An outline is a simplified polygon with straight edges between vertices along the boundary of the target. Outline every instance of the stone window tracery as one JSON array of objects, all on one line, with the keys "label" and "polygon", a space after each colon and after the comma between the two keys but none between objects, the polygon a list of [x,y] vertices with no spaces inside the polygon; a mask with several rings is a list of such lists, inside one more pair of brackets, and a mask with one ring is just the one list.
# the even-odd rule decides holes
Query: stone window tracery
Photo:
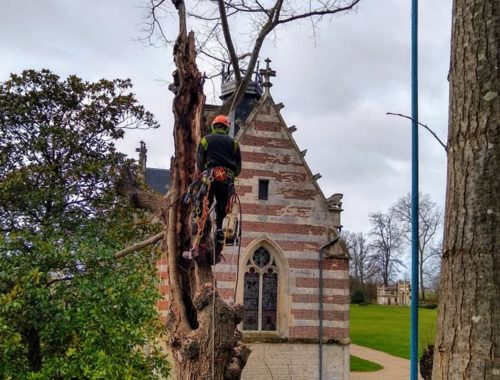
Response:
[{"label": "stone window tracery", "polygon": [[273,256],[265,247],[259,247],[248,260],[246,264],[244,279],[244,307],[243,330],[268,331],[277,331],[277,302],[278,280],[278,269]]}]

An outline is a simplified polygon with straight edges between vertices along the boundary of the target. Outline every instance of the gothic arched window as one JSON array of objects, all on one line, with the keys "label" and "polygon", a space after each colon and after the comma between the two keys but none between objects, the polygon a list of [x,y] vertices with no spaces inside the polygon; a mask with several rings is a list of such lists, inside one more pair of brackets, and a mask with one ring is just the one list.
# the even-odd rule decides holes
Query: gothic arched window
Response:
[{"label": "gothic arched window", "polygon": [[278,271],[273,255],[265,248],[260,246],[247,261],[244,276],[244,307],[243,330],[270,331],[277,331],[277,303]]}]

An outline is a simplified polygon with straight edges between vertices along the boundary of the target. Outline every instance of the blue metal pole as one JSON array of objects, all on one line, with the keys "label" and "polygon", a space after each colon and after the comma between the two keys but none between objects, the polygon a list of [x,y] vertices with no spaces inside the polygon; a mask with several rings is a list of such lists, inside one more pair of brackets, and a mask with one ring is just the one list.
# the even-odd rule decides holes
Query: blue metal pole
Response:
[{"label": "blue metal pole", "polygon": [[418,0],[412,0],[411,25],[411,70],[412,126],[412,180],[411,203],[411,233],[412,249],[411,280],[411,329],[410,352],[410,380],[418,380],[418,296],[419,292],[418,275],[418,258],[419,238],[418,215],[418,204],[419,206],[418,191],[419,187],[418,182],[418,97]]}]

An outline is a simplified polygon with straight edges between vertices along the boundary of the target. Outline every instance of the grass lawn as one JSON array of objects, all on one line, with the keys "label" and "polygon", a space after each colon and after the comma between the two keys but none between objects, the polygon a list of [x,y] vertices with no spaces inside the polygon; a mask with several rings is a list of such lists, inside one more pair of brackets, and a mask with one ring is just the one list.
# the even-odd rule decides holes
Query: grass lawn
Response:
[{"label": "grass lawn", "polygon": [[380,365],[352,355],[350,357],[350,371],[353,372],[368,372],[380,370],[384,367]]},{"label": "grass lawn", "polygon": [[[350,305],[350,335],[353,343],[385,352],[402,358],[409,359],[410,355],[410,308],[406,307],[375,305],[360,306],[358,305]],[[433,343],[435,334],[435,328],[437,313],[437,309],[432,310],[428,309],[419,309],[419,356],[429,343]]]}]

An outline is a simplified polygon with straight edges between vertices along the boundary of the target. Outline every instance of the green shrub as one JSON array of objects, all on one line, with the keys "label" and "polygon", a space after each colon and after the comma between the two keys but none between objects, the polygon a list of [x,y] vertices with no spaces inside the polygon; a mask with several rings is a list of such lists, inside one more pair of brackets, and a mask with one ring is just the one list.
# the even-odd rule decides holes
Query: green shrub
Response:
[{"label": "green shrub", "polygon": [[354,290],[351,296],[351,303],[356,304],[364,304],[365,302],[365,297],[364,293],[361,289],[358,289]]}]

